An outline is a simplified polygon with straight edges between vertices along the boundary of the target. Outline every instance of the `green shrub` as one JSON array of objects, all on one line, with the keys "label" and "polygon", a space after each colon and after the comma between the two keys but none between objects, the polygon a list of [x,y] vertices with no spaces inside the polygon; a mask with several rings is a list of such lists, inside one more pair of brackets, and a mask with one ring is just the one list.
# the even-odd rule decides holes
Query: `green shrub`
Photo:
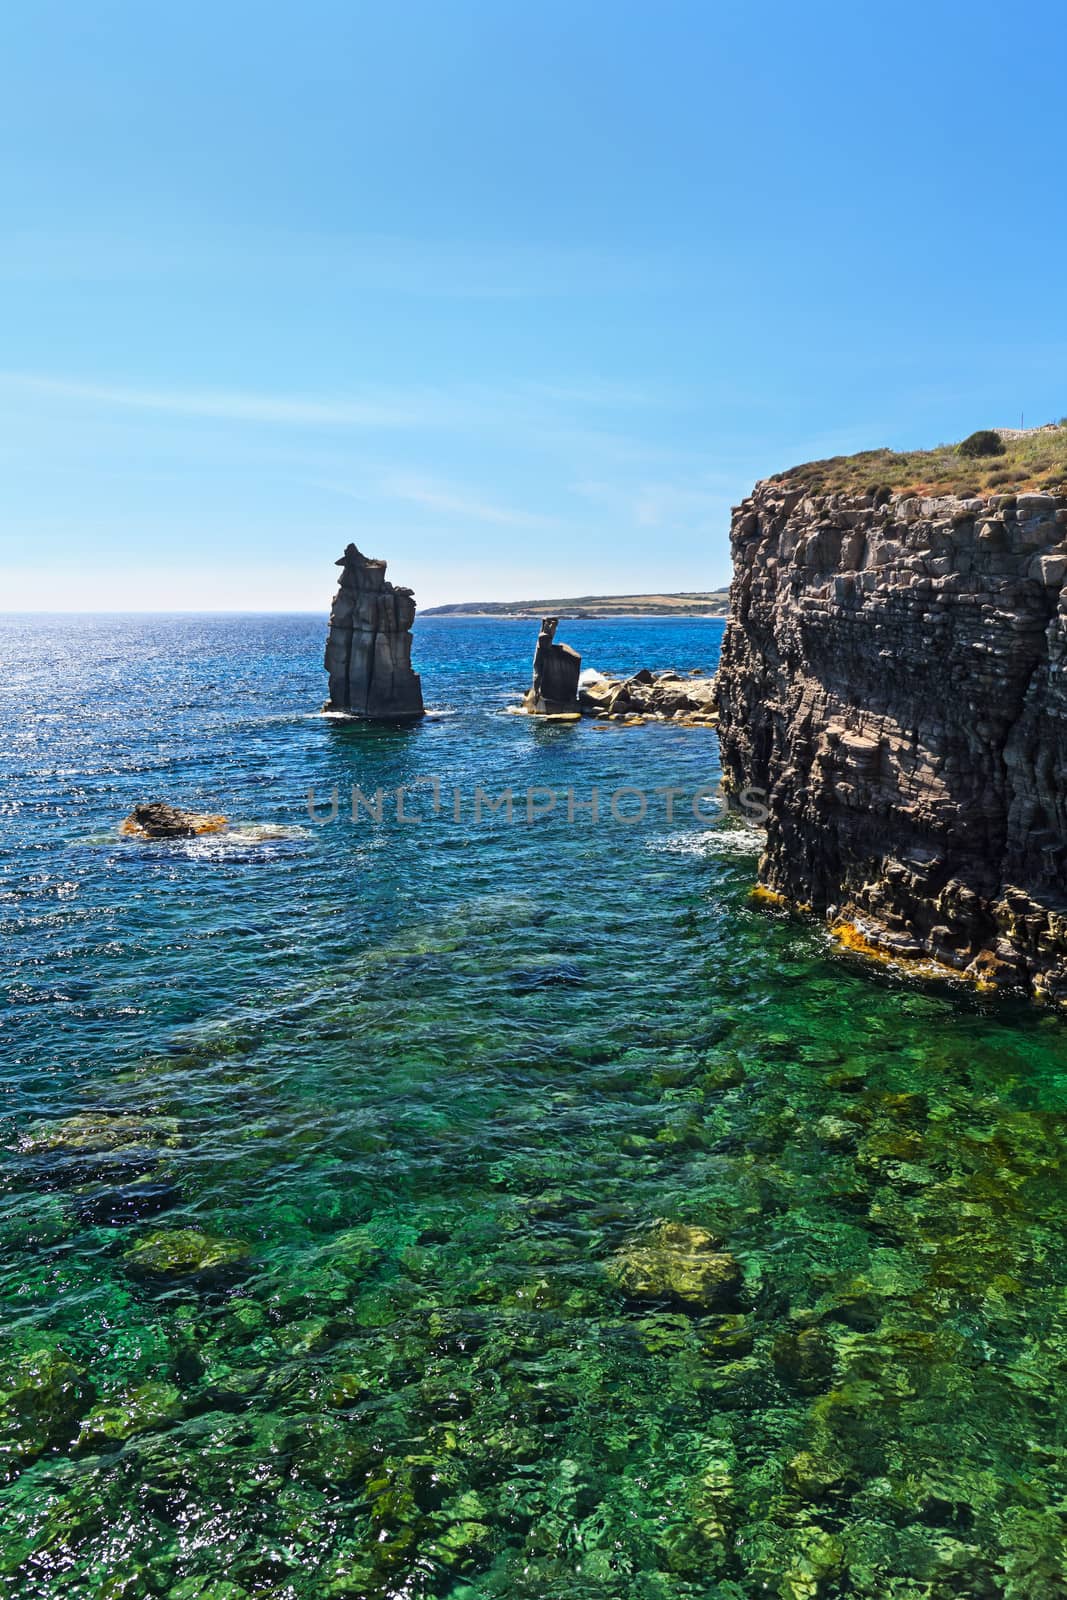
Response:
[{"label": "green shrub", "polygon": [[997,431],[986,429],[974,432],[957,446],[957,453],[962,456],[975,458],[993,456],[1004,454],[1006,447]]},{"label": "green shrub", "polygon": [[986,481],[987,485],[992,486],[1013,482],[1016,476],[1014,472],[1010,470],[998,469],[987,474]]}]

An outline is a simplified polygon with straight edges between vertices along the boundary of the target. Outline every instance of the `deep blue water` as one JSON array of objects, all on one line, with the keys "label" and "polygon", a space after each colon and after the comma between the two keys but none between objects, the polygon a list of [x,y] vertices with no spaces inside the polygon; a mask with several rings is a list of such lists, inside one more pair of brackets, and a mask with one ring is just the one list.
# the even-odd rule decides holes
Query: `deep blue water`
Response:
[{"label": "deep blue water", "polygon": [[[528,679],[535,623],[420,619],[415,651],[432,717],[413,729],[362,728],[321,717],[323,620],[312,617],[9,618],[0,622],[2,1061],[0,1581],[11,1595],[241,1600],[242,1596],[816,1597],[1061,1596],[1064,1029],[1049,1013],[873,971],[831,951],[818,929],[750,906],[759,835],[653,793],[716,783],[716,735],[706,728],[545,725],[502,713]],[[567,622],[560,635],[606,670],[715,667],[721,621]],[[720,1304],[633,1288],[632,1253],[661,1251],[669,1222],[698,1228],[738,1262],[744,1287]],[[154,798],[230,816],[231,835],[142,844],[116,832],[134,802]],[[408,786],[410,823],[344,816],[353,783],[369,795]],[[643,820],[614,821],[605,800],[624,785],[650,794]],[[476,787],[516,791],[516,814],[473,814]],[[562,796],[550,816],[524,820],[529,786]],[[323,803],[336,786],[343,812],[331,823],[308,816],[308,789]],[[603,815],[566,817],[566,790],[585,801],[598,788]]]}]

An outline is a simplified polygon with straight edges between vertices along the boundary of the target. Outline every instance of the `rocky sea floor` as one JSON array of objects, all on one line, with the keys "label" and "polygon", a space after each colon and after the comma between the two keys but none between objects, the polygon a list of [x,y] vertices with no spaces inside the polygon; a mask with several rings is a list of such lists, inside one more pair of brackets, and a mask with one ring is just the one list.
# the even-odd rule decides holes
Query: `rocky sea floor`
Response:
[{"label": "rocky sea floor", "polygon": [[[641,823],[429,819],[409,827],[311,823],[304,794],[437,778],[460,788],[705,785],[718,770],[710,729],[543,727],[497,714],[524,673],[533,636],[526,623],[421,622],[415,644],[429,703],[450,713],[412,733],[350,729],[304,714],[321,696],[318,618],[5,624],[1,937],[8,977],[1,1027],[0,1594],[104,1600],[450,1596],[452,1600],[810,1600],[1064,1597],[1064,1122],[1067,1032],[1050,1012],[869,969],[806,924],[750,905],[758,835],[653,803]],[[574,623],[560,633],[604,670],[714,666],[721,623]],[[135,800],[157,796],[241,819],[238,836],[143,844],[112,832]],[[77,660],[93,716],[59,691]]]}]

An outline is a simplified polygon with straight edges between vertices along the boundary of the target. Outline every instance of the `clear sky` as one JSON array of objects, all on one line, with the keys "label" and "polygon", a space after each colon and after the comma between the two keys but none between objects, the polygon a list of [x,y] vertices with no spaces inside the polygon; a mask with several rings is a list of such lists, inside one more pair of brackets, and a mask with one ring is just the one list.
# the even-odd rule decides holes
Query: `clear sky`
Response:
[{"label": "clear sky", "polygon": [[758,477],[802,459],[875,446],[920,447],[985,426],[1043,422],[1067,413],[1065,129],[1067,22],[1061,0],[808,3],[778,0],[183,0],[177,4],[38,0],[6,6],[0,19],[0,609],[325,609],[334,581],[333,560],[352,538],[424,602],[715,587],[728,578],[728,511]]}]

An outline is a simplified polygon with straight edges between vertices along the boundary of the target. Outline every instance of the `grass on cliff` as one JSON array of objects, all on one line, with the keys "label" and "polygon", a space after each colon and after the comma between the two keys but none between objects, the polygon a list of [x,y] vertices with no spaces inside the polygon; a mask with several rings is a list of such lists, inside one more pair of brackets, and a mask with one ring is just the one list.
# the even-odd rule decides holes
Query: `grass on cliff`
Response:
[{"label": "grass on cliff", "polygon": [[927,451],[901,452],[879,449],[804,464],[775,475],[776,480],[803,487],[811,493],[891,491],[894,495],[914,492],[929,495],[1002,493],[1034,490],[1067,494],[1067,418],[1054,428],[1034,430],[1004,439],[1003,453],[973,459],[959,453],[958,445],[942,445]]}]

